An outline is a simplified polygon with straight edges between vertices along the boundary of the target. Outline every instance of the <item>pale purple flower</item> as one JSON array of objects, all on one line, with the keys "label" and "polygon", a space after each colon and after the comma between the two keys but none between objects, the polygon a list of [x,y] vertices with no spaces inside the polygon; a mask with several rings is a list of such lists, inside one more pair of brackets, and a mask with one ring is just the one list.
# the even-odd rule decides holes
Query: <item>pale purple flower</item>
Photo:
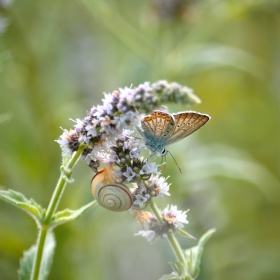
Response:
[{"label": "pale purple flower", "polygon": [[70,119],[71,120],[76,123],[74,126],[74,127],[77,132],[81,132],[84,127],[85,122],[83,121],[85,120],[77,119],[76,120]]},{"label": "pale purple flower", "polygon": [[157,197],[163,198],[164,195],[166,195],[170,196],[169,190],[170,184],[169,184],[165,181],[170,177],[164,178],[158,174],[156,175],[152,175],[148,181],[148,187],[152,189]]},{"label": "pale purple flower", "polygon": [[90,124],[88,124],[85,128],[87,131],[87,136],[91,136],[94,137],[98,136],[98,134],[95,128]]},{"label": "pale purple flower", "polygon": [[128,127],[128,125],[133,125],[135,122],[138,123],[137,118],[138,120],[138,118],[135,112],[130,111],[126,111],[128,112],[124,113],[120,116],[116,116],[114,119],[113,124],[116,124],[117,129],[124,129]]},{"label": "pale purple flower", "polygon": [[113,94],[108,94],[104,93],[104,99],[102,99],[104,108],[107,112],[107,114],[111,114],[113,109],[114,99],[114,98]]},{"label": "pale purple flower", "polygon": [[156,173],[157,171],[158,165],[154,162],[146,162],[143,166],[140,172],[140,174],[149,174]]},{"label": "pale purple flower", "polygon": [[101,133],[105,132],[106,135],[103,136],[107,137],[104,139],[108,140],[108,137],[113,136],[113,140],[114,139],[116,135],[117,137],[118,131],[113,127],[112,123],[114,122],[110,119],[110,117],[106,115],[107,116],[101,117],[100,116],[100,121],[101,127],[100,131]]},{"label": "pale purple flower", "polygon": [[148,199],[147,197],[142,195],[143,194],[139,194],[135,195],[135,197],[136,199],[133,204],[138,205],[140,206],[138,207],[142,207],[144,204],[145,203],[146,203]]},{"label": "pale purple flower", "polygon": [[131,167],[127,167],[127,171],[122,174],[127,178],[128,183],[130,181],[131,181],[136,174],[132,169]]},{"label": "pale purple flower", "polygon": [[126,88],[121,88],[119,89],[120,95],[120,99],[125,99],[128,103],[129,104],[131,105],[133,102],[134,97],[135,93],[135,92],[132,88],[124,87]]},{"label": "pale purple flower", "polygon": [[132,130],[128,129],[123,129],[122,134],[123,137],[128,137],[134,132]]},{"label": "pale purple flower", "polygon": [[73,151],[73,147],[75,147],[79,137],[75,130],[71,130],[69,131],[65,129],[63,129],[63,133],[60,137],[59,139],[55,140],[60,146],[62,153],[64,157],[71,157],[71,155]]},{"label": "pale purple flower", "polygon": [[55,142],[57,142],[61,147],[62,148],[66,145],[67,145],[69,141],[67,135],[68,137],[69,132],[68,130],[64,129],[62,134],[59,139],[55,140]]},{"label": "pale purple flower", "polygon": [[129,154],[130,154],[130,158],[139,158],[140,154],[140,150],[139,149],[135,147],[135,148],[132,149]]},{"label": "pale purple flower", "polygon": [[98,134],[96,130],[96,126],[100,123],[99,122],[97,119],[93,118],[92,120],[88,120],[90,121],[86,124],[85,129],[87,132],[87,136],[91,136],[94,137],[98,136]]},{"label": "pale purple flower", "polygon": [[94,149],[90,155],[91,156],[97,160],[104,163],[108,165],[109,163],[110,165],[111,159],[108,154],[103,152],[97,151],[97,149]]},{"label": "pale purple flower", "polygon": [[138,232],[139,233],[134,235],[141,235],[141,236],[146,238],[148,242],[152,242],[151,243],[155,242],[156,238],[156,232],[152,230],[142,230]]},{"label": "pale purple flower", "polygon": [[110,154],[110,160],[112,163],[115,162],[119,163],[120,161],[119,157],[118,156],[115,151],[111,151]]},{"label": "pale purple flower", "polygon": [[172,224],[176,229],[178,228],[182,228],[185,226],[182,224],[187,224],[189,223],[186,218],[187,218],[187,212],[189,211],[185,211],[177,210],[177,206],[175,205],[171,205],[170,207],[168,206],[162,211],[162,215],[164,220],[169,224],[171,225]]},{"label": "pale purple flower", "polygon": [[87,139],[86,135],[83,135],[81,134],[78,139],[78,142],[81,143],[88,143],[88,137]]},{"label": "pale purple flower", "polygon": [[150,88],[150,82],[144,82],[144,83],[139,85],[135,90],[136,94],[140,91],[145,92],[147,92]]},{"label": "pale purple flower", "polygon": [[102,116],[104,116],[106,113],[103,106],[99,105],[96,107],[96,109],[93,115],[95,117],[98,119]]}]

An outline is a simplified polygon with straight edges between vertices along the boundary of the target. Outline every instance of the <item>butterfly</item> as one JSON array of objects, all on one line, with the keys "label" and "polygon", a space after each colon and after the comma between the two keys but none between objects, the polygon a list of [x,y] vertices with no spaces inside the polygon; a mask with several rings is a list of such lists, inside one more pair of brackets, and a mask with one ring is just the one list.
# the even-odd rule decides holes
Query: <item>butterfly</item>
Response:
[{"label": "butterfly", "polygon": [[141,122],[141,130],[138,126],[138,130],[140,134],[145,141],[146,147],[154,154],[158,153],[162,156],[168,154],[164,147],[179,141],[183,139],[197,130],[206,123],[210,120],[210,116],[196,112],[191,111],[181,112],[174,114],[170,114],[165,112],[159,111],[155,111],[150,115],[146,116]]}]

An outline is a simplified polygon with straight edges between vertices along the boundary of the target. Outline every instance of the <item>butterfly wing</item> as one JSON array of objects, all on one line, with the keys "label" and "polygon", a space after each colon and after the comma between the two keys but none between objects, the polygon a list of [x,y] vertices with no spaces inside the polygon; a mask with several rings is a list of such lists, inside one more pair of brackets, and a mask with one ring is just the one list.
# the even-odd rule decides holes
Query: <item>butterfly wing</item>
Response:
[{"label": "butterfly wing", "polygon": [[167,113],[159,111],[156,111],[150,115],[145,117],[142,121],[141,124],[145,138],[148,140],[146,144],[151,151],[154,152],[161,150],[165,145],[166,140],[172,135],[174,128],[175,122],[173,116]]},{"label": "butterfly wing", "polygon": [[175,126],[173,132],[168,138],[165,143],[165,145],[169,145],[176,142],[181,140],[191,134],[197,130],[202,126],[209,121],[210,117],[208,115],[190,111],[189,112],[185,112],[174,114],[173,115],[175,122]]}]

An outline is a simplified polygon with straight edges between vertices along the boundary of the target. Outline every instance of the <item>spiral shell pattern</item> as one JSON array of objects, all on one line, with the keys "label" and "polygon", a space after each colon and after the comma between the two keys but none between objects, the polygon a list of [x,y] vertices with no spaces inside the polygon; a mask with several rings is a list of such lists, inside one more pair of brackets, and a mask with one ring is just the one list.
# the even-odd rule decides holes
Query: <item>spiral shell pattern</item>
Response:
[{"label": "spiral shell pattern", "polygon": [[133,201],[133,197],[131,192],[129,188],[123,184],[114,181],[114,169],[110,166],[106,166],[97,173],[93,178],[91,184],[91,190],[94,197],[101,206],[109,210],[117,212],[125,211],[131,208]]},{"label": "spiral shell pattern", "polygon": [[129,189],[129,188],[124,185],[117,183],[115,183],[111,185],[105,185],[101,186],[99,185],[96,189],[95,193],[95,197],[100,205],[105,208],[112,211],[119,212],[128,210],[132,206],[133,200],[131,193]]}]

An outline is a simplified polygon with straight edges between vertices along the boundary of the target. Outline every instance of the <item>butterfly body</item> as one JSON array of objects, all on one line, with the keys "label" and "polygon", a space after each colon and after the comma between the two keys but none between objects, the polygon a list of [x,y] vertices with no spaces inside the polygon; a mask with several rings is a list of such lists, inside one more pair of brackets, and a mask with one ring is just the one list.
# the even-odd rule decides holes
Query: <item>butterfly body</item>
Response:
[{"label": "butterfly body", "polygon": [[182,112],[175,114],[170,114],[165,112],[159,111],[154,111],[151,115],[147,116],[141,121],[141,125],[142,129],[138,129],[139,132],[145,140],[145,144],[152,154],[158,153],[163,156],[167,153],[164,146],[166,146],[179,141],[191,134],[197,130],[207,122],[208,122],[210,118],[208,115],[190,111]]}]

